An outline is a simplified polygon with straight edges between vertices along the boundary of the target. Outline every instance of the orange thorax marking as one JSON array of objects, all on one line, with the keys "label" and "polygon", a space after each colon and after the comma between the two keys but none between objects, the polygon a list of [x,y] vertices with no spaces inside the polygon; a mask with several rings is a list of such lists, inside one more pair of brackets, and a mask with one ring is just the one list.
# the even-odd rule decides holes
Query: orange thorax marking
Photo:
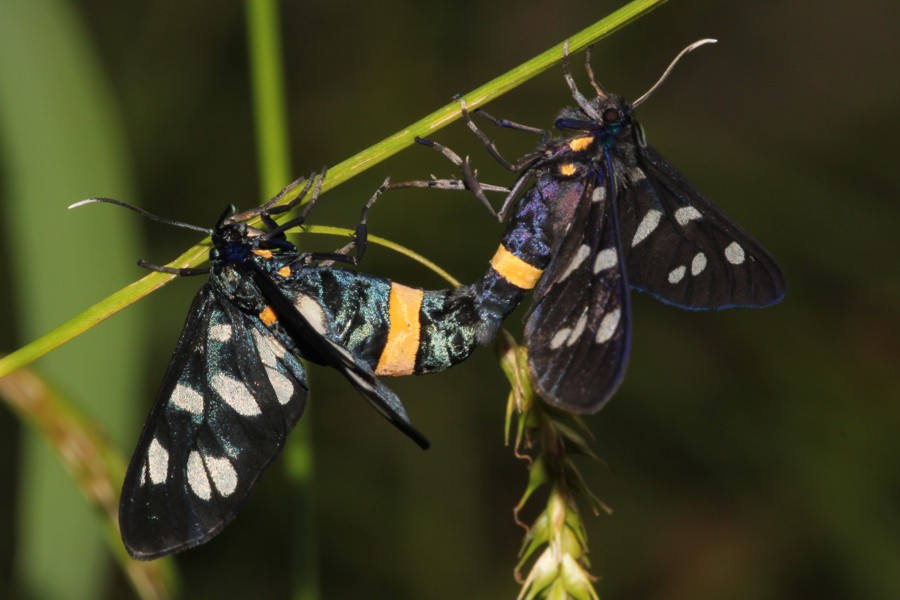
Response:
[{"label": "orange thorax marking", "polygon": [[594,140],[594,136],[585,136],[570,140],[568,145],[572,151],[579,152],[583,151],[590,147]]},{"label": "orange thorax marking", "polygon": [[260,318],[266,326],[272,326],[277,320],[277,316],[271,306],[266,306],[259,314]]}]

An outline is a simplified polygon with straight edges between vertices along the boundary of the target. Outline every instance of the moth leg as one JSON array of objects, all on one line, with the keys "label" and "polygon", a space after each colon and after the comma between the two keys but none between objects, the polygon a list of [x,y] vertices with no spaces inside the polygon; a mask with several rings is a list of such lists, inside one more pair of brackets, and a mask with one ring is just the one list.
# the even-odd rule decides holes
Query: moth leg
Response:
[{"label": "moth leg", "polygon": [[[573,98],[581,109],[589,116],[594,119],[600,119],[600,116],[591,104],[578,89],[571,72],[569,61],[569,40],[564,41],[563,56],[563,62],[564,76]],[[590,72],[593,85],[593,73]],[[590,70],[589,63],[587,63],[589,71]],[[591,59],[588,55],[587,60]]]},{"label": "moth leg", "polygon": [[[507,119],[495,117],[483,109],[477,109],[473,112],[480,117],[487,119],[499,128],[506,128],[542,136],[541,137],[541,144],[548,143],[551,135],[550,131],[543,129],[511,121]],[[465,117],[467,121],[471,120],[467,111]]]},{"label": "moth leg", "polygon": [[[539,150],[525,155],[512,164],[506,158],[502,156],[494,143],[477,125],[472,119],[468,111],[464,100],[460,100],[461,116],[468,127],[482,142],[489,154],[504,168],[512,172],[519,173],[526,169],[543,154]],[[517,130],[535,134],[541,136],[541,144],[546,145],[550,138],[549,131],[517,123],[504,119],[497,118],[479,109],[476,113],[494,123],[497,127]]]},{"label": "moth leg", "polygon": [[[297,196],[287,203],[275,206],[271,206],[266,212],[269,214],[278,214],[289,211],[301,203],[308,192],[313,180],[315,180],[315,185],[311,196],[300,216],[304,220],[307,218],[318,200],[319,196],[321,192],[321,188],[327,173],[327,167],[323,167],[319,173],[317,179],[315,173],[310,175],[305,186]],[[263,207],[273,205],[285,193],[283,189],[276,197],[266,203]]]},{"label": "moth leg", "polygon": [[426,188],[448,190],[463,190],[468,189],[496,220],[501,221],[499,213],[495,210],[486,196],[485,191],[508,193],[508,188],[481,183],[478,179],[476,170],[472,166],[468,156],[464,159],[450,149],[436,142],[427,139],[416,137],[416,142],[431,148],[440,153],[454,164],[461,171],[462,180],[452,179],[442,179],[416,180],[389,184],[389,189]]},{"label": "moth leg", "polygon": [[[231,222],[242,222],[260,216],[271,229],[274,222],[268,215],[280,214],[291,210],[305,198],[316,178],[316,174],[312,172],[309,176],[296,179],[281,190],[273,197],[262,205],[242,212],[227,219]],[[303,184],[302,188],[294,199],[284,204],[278,204],[282,199],[301,185]],[[321,173],[318,185],[320,187],[325,174],[325,168]]]},{"label": "moth leg", "polygon": [[[336,251],[336,254],[347,256],[352,264],[358,264],[362,259],[367,248],[368,216],[370,210],[381,196],[390,186],[390,177],[386,177],[383,182],[364,205],[360,214],[360,219],[355,229],[355,232],[351,241],[343,247]],[[352,251],[355,251],[354,256],[349,256]]]},{"label": "moth leg", "polygon": [[[314,252],[304,253],[299,256],[297,261],[304,265],[315,262],[325,266],[338,262],[356,265],[361,261],[367,248],[367,223],[369,211],[381,196],[390,186],[390,177],[387,177],[362,208],[359,221],[355,228],[352,241],[333,252]],[[303,219],[309,210],[295,220],[296,221]]]},{"label": "moth leg", "polygon": [[284,232],[295,227],[302,227],[308,219],[310,213],[317,203],[321,190],[322,183],[325,177],[326,168],[323,168],[320,175],[316,180],[312,195],[300,215],[280,225],[275,222],[271,217],[272,214],[277,214],[291,210],[294,206],[302,200],[315,177],[311,176],[308,183],[297,197],[287,204],[275,206],[267,212],[261,213],[261,217],[267,226],[266,237],[270,238],[277,237],[283,237]]},{"label": "moth leg", "polygon": [[[269,200],[260,207],[261,214],[279,214],[290,210],[303,200],[316,178],[316,173],[312,172],[307,178],[300,178],[289,184]],[[294,199],[284,204],[278,204],[284,197],[298,187],[301,183],[305,183],[303,187]],[[323,168],[317,185],[321,187],[321,180],[325,175],[325,169]]]},{"label": "moth leg", "polygon": [[608,94],[599,83],[595,76],[594,72],[591,65],[591,61],[593,45],[586,47],[585,54],[585,68],[591,85],[597,93],[598,97],[606,99],[608,98]]}]

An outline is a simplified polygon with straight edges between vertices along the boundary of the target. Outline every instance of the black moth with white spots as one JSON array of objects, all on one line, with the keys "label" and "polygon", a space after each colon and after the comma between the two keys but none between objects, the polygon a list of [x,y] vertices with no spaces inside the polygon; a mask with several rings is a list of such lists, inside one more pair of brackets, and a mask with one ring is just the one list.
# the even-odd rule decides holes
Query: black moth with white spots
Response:
[{"label": "black moth with white spots", "polygon": [[[526,318],[525,337],[533,383],[546,402],[577,413],[593,412],[601,408],[620,384],[627,365],[630,343],[629,287],[646,292],[667,303],[687,309],[702,310],[766,306],[780,301],[787,287],[782,272],[770,255],[749,235],[704,196],[647,143],[632,112],[667,75],[681,55],[711,40],[703,40],[684,49],[649,93],[630,105],[596,83],[587,55],[586,68],[597,97],[588,101],[578,90],[566,64],[565,77],[578,106],[562,110],[554,125],[564,136],[482,114],[497,125],[543,135],[538,150],[511,164],[501,156],[488,136],[462,110],[466,122],[500,164],[520,175],[496,217],[510,220],[499,250],[515,256],[504,263],[522,262],[509,272],[533,270],[534,300]],[[419,140],[441,151],[463,170],[465,185],[493,212],[470,165],[448,149],[429,141]]]},{"label": "black moth with white spots", "polygon": [[[306,376],[300,357],[337,369],[377,411],[424,449],[429,443],[411,424],[400,399],[374,375],[372,357],[353,354],[335,332],[320,303],[328,299],[311,299],[308,294],[317,290],[318,274],[327,268],[309,265],[309,261],[345,259],[343,254],[303,255],[284,236],[285,225],[278,227],[268,216],[296,203],[309,187],[309,182],[293,204],[271,207],[272,203],[298,183],[299,179],[263,208],[221,219],[213,231],[209,270],[150,267],[156,270],[185,275],[209,272],[209,278],[195,297],[161,387],[138,441],[123,483],[119,514],[123,542],[131,557],[147,560],[187,549],[208,541],[232,521],[267,466],[275,459],[305,408],[308,391]],[[261,214],[269,229],[250,228],[245,220]],[[330,299],[335,307],[350,315],[354,307],[344,307],[340,297]],[[140,209],[110,199],[93,199],[80,203],[102,201]],[[353,278],[354,272],[347,271],[343,278]]]}]

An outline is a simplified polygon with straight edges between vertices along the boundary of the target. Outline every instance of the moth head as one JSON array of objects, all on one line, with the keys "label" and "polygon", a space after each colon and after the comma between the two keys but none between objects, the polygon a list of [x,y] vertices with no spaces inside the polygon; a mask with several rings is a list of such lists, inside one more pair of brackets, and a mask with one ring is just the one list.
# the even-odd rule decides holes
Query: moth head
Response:
[{"label": "moth head", "polygon": [[264,231],[250,226],[245,222],[240,221],[236,222],[226,220],[216,228],[212,235],[213,247],[210,252],[210,258],[212,262],[221,261],[228,263],[243,263],[252,259],[254,255],[261,255],[272,256],[268,250],[269,246]]},{"label": "moth head", "polygon": [[605,97],[598,97],[588,102],[586,107],[569,107],[562,110],[559,114],[554,124],[555,128],[568,132],[583,134],[598,135],[602,138],[612,140],[625,130],[632,124],[632,117],[631,108],[620,96],[609,95]]},{"label": "moth head", "polygon": [[226,244],[232,244],[244,242],[248,237],[248,225],[243,222],[234,222],[226,219],[218,224],[214,230],[212,237],[214,245],[218,246]]},{"label": "moth head", "polygon": [[577,105],[563,110],[558,117],[554,127],[561,129],[595,134],[608,129],[614,135],[625,125],[630,121],[631,107],[619,96],[607,92],[598,82],[591,66],[591,46],[585,52],[585,67],[590,83],[596,94],[595,98],[589,100],[579,91],[569,68],[568,53],[568,41],[564,45],[564,58],[563,63],[566,82]]},{"label": "moth head", "polygon": [[556,128],[569,131],[599,135],[605,145],[611,144],[620,136],[634,130],[639,143],[643,145],[643,134],[639,126],[632,118],[632,111],[646,100],[665,80],[682,57],[699,47],[717,41],[712,39],[703,39],[689,45],[676,56],[655,83],[633,103],[629,104],[621,97],[608,92],[598,83],[591,66],[591,46],[585,50],[585,67],[590,83],[597,96],[589,101],[578,89],[569,66],[569,49],[568,40],[563,45],[563,61],[565,80],[578,107],[565,108],[559,115],[555,123]]}]

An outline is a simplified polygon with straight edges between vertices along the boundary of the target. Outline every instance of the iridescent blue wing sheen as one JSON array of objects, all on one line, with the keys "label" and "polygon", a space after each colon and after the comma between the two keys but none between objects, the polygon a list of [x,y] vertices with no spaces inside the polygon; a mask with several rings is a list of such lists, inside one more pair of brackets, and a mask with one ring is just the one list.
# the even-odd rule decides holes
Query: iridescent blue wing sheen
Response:
[{"label": "iridescent blue wing sheen", "polygon": [[786,287],[784,275],[772,257],[748,234],[706,198],[652,147],[638,148],[636,165],[617,162],[619,224],[629,281],[633,288],[652,294],[662,301],[688,309],[720,309],[739,306],[760,307],[776,303],[783,297]]},{"label": "iridescent blue wing sheen", "polygon": [[319,356],[325,364],[338,370],[375,409],[422,448],[428,448],[430,444],[423,434],[414,428],[399,397],[376,377],[372,369],[338,342],[331,330],[328,318],[320,304],[313,297],[301,292],[293,294],[293,298],[289,298],[283,290],[287,285],[277,286],[263,272],[257,272],[255,280],[266,299],[273,307],[281,324],[296,343]]},{"label": "iridescent blue wing sheen", "polygon": [[279,453],[287,436],[303,412],[308,392],[303,366],[257,317],[245,314],[207,282],[196,296],[163,382],[135,449],[124,481],[119,516],[123,541],[130,554],[137,559],[151,559],[205,543],[233,519],[263,471]]},{"label": "iridescent blue wing sheen", "polygon": [[595,171],[588,180],[570,228],[554,255],[535,292],[535,300],[527,316],[525,338],[533,382],[540,395],[549,403],[573,412],[585,413],[599,410],[620,384],[627,365],[630,340],[630,317],[627,280],[619,254],[618,230],[615,224],[614,190],[609,185],[604,171]]}]

